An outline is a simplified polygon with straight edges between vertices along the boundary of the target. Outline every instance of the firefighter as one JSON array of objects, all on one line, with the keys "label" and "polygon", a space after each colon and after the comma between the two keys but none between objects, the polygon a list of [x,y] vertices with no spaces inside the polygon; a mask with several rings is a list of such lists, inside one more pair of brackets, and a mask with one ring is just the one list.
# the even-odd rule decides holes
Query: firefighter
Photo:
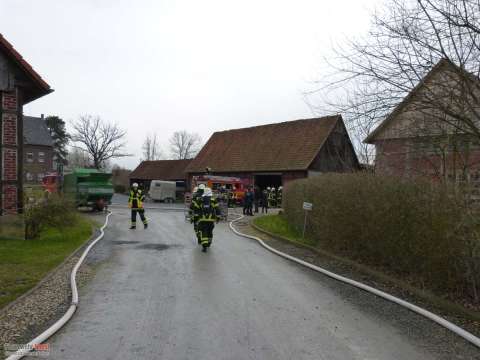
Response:
[{"label": "firefighter", "polygon": [[265,211],[265,213],[268,213],[268,190],[269,188],[262,190],[261,205],[262,203],[262,215]]},{"label": "firefighter", "polygon": [[271,207],[274,208],[278,207],[277,206],[277,191],[275,187],[273,187],[271,188],[272,196],[271,194],[272,199],[271,203],[272,203]]},{"label": "firefighter", "polygon": [[259,213],[259,204],[261,197],[261,190],[259,186],[257,185],[255,185],[254,190],[254,199],[255,213]]},{"label": "firefighter", "polygon": [[274,197],[274,188],[267,187],[268,197],[267,202],[268,200],[268,207],[272,208],[273,207]]},{"label": "firefighter", "polygon": [[145,213],[143,206],[143,204],[145,197],[144,193],[138,187],[138,183],[133,183],[130,192],[129,200],[128,201],[128,205],[131,210],[131,225],[130,229],[136,229],[136,216],[137,211],[144,225],[144,228],[147,229],[148,223],[144,213]]},{"label": "firefighter", "polygon": [[218,205],[216,201],[213,197],[211,189],[207,187],[204,192],[202,197],[200,206],[197,212],[199,217],[198,224],[198,229],[200,237],[200,243],[202,246],[202,251],[206,252],[211,245],[213,238],[213,230],[216,222],[218,222],[220,213]]},{"label": "firefighter", "polygon": [[200,184],[199,186],[194,188],[194,191],[192,195],[192,198],[190,206],[190,220],[193,224],[195,233],[197,238],[198,243],[199,245],[201,241],[200,236],[198,229],[198,223],[200,212],[199,210],[200,208],[202,196],[204,192],[205,188],[205,184]]},{"label": "firefighter", "polygon": [[282,207],[282,197],[283,187],[281,186],[279,186],[277,193],[277,205],[278,207]]}]

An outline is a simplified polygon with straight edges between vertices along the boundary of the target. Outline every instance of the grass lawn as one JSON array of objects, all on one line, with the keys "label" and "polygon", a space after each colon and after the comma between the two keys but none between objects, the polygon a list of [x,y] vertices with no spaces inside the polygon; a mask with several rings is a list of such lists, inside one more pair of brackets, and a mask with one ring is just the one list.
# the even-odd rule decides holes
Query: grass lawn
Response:
[{"label": "grass lawn", "polygon": [[79,215],[75,224],[62,230],[52,228],[44,230],[37,239],[29,240],[0,240],[0,308],[1,308],[36,285],[47,273],[58,265],[69,255],[91,237],[92,229],[92,222],[85,218]]},{"label": "grass lawn", "polygon": [[303,243],[307,245],[314,246],[315,242],[309,238],[302,239],[302,233],[297,229],[293,226],[289,224],[285,218],[281,215],[268,215],[260,217],[254,219],[254,224],[270,233],[284,237],[294,242],[298,242]]}]

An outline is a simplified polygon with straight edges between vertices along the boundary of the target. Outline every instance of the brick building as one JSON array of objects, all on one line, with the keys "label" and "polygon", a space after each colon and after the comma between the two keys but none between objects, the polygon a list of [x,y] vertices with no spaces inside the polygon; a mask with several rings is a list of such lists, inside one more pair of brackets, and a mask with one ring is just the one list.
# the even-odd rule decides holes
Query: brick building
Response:
[{"label": "brick building", "polygon": [[54,143],[46,124],[43,114],[40,118],[37,117],[23,116],[24,142],[24,147],[23,151],[24,155],[23,160],[24,165],[23,178],[24,184],[27,185],[41,184],[43,178],[47,173],[51,173],[55,171],[56,167],[54,163]]},{"label": "brick building", "polygon": [[23,205],[23,150],[23,106],[51,92],[51,88],[33,69],[0,33],[0,117],[1,121],[0,132],[0,166],[1,170],[0,185],[1,202],[0,215],[15,214],[22,211]]},{"label": "brick building", "polygon": [[233,176],[247,179],[249,183],[257,185],[261,188],[272,186],[276,187],[284,185],[292,180],[313,176],[328,172],[346,172],[358,170],[359,166],[358,160],[341,116],[337,115],[320,118],[306,119],[218,132],[214,133],[196,157],[186,169],[190,185],[193,176],[203,174],[206,167],[211,168],[213,175]]},{"label": "brick building", "polygon": [[[466,121],[459,120],[461,117],[472,121],[473,127],[480,128],[477,110],[480,105],[477,100],[480,93],[480,82],[478,78],[466,72],[447,60],[440,60],[419,83],[398,105],[394,110],[363,142],[375,145],[376,153],[375,170],[377,174],[411,178],[419,176],[437,179],[446,179],[458,182],[472,179],[480,180],[480,148],[479,139],[470,135],[472,129],[466,128]],[[466,87],[478,93],[473,97],[467,92],[461,93]]]}]

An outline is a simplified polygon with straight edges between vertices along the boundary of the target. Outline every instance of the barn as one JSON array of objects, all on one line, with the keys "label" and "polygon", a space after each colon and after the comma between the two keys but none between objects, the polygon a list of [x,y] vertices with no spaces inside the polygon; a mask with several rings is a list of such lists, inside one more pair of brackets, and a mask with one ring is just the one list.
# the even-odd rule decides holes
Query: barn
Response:
[{"label": "barn", "polygon": [[292,180],[313,176],[328,172],[351,172],[359,169],[359,163],[341,115],[290,121],[246,128],[215,132],[198,154],[186,168],[189,184],[194,176],[204,174],[207,167],[211,169],[212,175],[233,176],[245,179],[250,183],[257,185],[261,188],[283,186]]}]

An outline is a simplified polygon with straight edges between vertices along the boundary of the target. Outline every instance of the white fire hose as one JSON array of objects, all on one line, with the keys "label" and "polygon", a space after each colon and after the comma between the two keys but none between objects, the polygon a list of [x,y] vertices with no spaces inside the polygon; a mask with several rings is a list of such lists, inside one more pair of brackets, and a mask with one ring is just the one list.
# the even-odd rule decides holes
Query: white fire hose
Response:
[{"label": "white fire hose", "polygon": [[397,304],[431,320],[453,332],[477,347],[480,347],[480,338],[439,316],[429,311],[387,293],[367,285],[334,273],[327,270],[294,257],[279,251],[266,244],[263,240],[257,237],[241,233],[241,232],[234,228],[233,223],[245,218],[243,215],[239,215],[240,217],[230,222],[229,225],[232,231],[236,234],[240,236],[258,241],[261,245],[270,251],[280,256],[314,270],[334,279],[354,286],[363,290],[371,293],[384,299]]},{"label": "white fire hose", "polygon": [[112,213],[110,211],[106,217],[104,225],[100,229],[100,233],[98,237],[94,239],[91,243],[85,250],[72,270],[70,277],[72,296],[71,305],[65,314],[55,323],[50,327],[27,344],[24,349],[20,349],[14,354],[8,357],[6,360],[16,360],[28,355],[35,345],[43,343],[45,341],[54,334],[70,320],[77,308],[79,299],[78,296],[78,291],[76,283],[76,275],[78,270],[92,247],[100,240],[104,237],[104,229],[107,227],[109,218]]}]

